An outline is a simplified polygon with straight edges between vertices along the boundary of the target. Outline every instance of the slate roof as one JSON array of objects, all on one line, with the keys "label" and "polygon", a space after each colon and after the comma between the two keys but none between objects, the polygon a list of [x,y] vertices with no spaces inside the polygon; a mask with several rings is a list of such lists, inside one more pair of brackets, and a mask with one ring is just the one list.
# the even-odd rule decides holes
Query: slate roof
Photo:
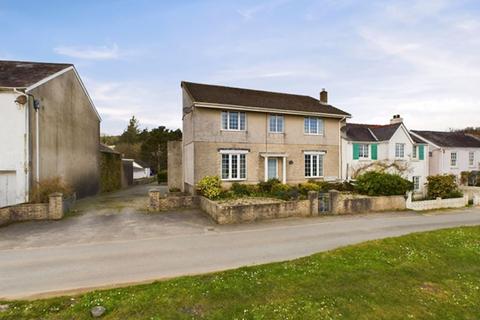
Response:
[{"label": "slate roof", "polygon": [[331,105],[322,103],[319,100],[309,96],[283,93],[255,90],[222,86],[194,83],[182,81],[181,86],[188,91],[195,102],[209,103],[231,105],[290,111],[295,111],[312,112],[342,116],[350,116],[350,114]]},{"label": "slate roof", "polygon": [[354,141],[364,141],[366,142],[383,141],[391,140],[390,139],[400,126],[400,122],[396,124],[382,125],[362,124],[348,123],[341,129],[345,132],[347,139]]},{"label": "slate roof", "polygon": [[441,147],[457,147],[476,148],[480,148],[480,139],[472,136],[468,134],[460,132],[451,132],[431,131],[427,131],[411,130],[416,134],[429,141]]},{"label": "slate roof", "polygon": [[13,61],[0,60],[0,87],[17,88],[26,88],[64,69],[73,66],[72,64],[48,63]]}]

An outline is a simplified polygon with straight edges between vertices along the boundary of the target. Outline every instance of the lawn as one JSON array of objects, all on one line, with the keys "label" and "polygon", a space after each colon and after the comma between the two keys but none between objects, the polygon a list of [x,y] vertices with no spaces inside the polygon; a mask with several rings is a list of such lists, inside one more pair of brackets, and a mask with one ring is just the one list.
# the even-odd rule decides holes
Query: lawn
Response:
[{"label": "lawn", "polygon": [[364,319],[480,319],[480,227],[466,227],[414,234],[402,237],[368,242],[292,261],[239,269],[200,276],[183,277],[151,284],[93,292],[73,297],[64,297],[33,301],[2,302],[9,305],[9,310],[0,314],[0,319],[90,319],[89,308],[101,304],[108,310],[101,319]]}]

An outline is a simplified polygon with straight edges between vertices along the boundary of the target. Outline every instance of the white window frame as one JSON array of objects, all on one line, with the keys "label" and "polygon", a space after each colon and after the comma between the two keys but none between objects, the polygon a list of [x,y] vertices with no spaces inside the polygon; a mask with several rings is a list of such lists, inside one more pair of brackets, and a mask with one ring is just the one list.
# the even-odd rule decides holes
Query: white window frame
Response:
[{"label": "white window frame", "polygon": [[450,166],[453,167],[457,167],[458,163],[458,153],[456,152],[451,152],[450,155]]},{"label": "white window frame", "polygon": [[[271,133],[284,133],[285,127],[285,120],[284,115],[278,114],[269,114],[268,123],[268,132]],[[272,131],[271,124],[272,119],[275,119],[275,125],[274,123],[275,130]],[[279,124],[279,119],[281,119],[281,129],[279,132],[278,128]]]},{"label": "white window frame", "polygon": [[[221,130],[226,131],[246,131],[247,125],[247,116],[245,112],[237,111],[231,111],[225,110],[221,112],[220,122],[221,120]],[[237,124],[238,122],[238,129],[234,129],[230,128],[230,118],[232,113],[237,113],[238,115]],[[243,113],[244,121],[244,127],[242,130],[241,125],[241,121],[242,115]],[[224,125],[224,115],[226,115],[226,128]]]},{"label": "white window frame", "polygon": [[473,151],[469,151],[469,167],[475,167],[475,152]]},{"label": "white window frame", "polygon": [[[324,169],[325,157],[325,152],[309,151],[308,152],[304,152],[304,172],[305,178],[322,178],[324,177],[324,173],[325,167]],[[315,155],[316,159],[315,163],[317,171],[316,169],[317,174],[312,176],[313,168],[312,166],[309,171],[310,175],[306,175],[306,164],[307,166],[306,160],[306,156],[310,156],[310,164],[312,164],[312,160]],[[321,169],[321,175],[320,172],[320,167]],[[320,164],[321,161],[321,166]]]},{"label": "white window frame", "polygon": [[[247,158],[248,150],[222,150],[219,152],[221,157],[220,160],[220,176],[222,181],[243,181],[247,180],[248,174],[248,168],[247,164],[248,164]],[[228,154],[228,177],[226,178],[223,177],[223,156]],[[233,157],[237,157],[237,164],[238,162],[237,171],[237,178],[232,178],[232,162]],[[241,155],[244,155],[245,159],[245,176],[241,178]]]},{"label": "white window frame", "polygon": [[[318,117],[304,117],[304,134],[309,135],[324,135],[324,133],[325,127],[324,129],[325,124],[323,119]],[[310,120],[312,119],[316,120],[317,124],[317,132],[312,132],[310,125]],[[308,120],[308,125],[307,122],[307,118]]]},{"label": "white window frame", "polygon": [[[359,146],[359,159],[370,159],[370,144],[365,144],[360,143]],[[365,156],[365,152],[366,150],[366,154]]]},{"label": "white window frame", "polygon": [[[400,159],[404,159],[405,157],[405,143],[396,143],[395,146],[395,158]],[[402,153],[400,156],[400,151],[402,151]]]},{"label": "white window frame", "polygon": [[420,176],[413,176],[412,181],[414,185],[414,191],[419,191],[420,189]]},{"label": "white window frame", "polygon": [[417,145],[413,145],[412,150],[412,159],[418,159],[418,147]]}]

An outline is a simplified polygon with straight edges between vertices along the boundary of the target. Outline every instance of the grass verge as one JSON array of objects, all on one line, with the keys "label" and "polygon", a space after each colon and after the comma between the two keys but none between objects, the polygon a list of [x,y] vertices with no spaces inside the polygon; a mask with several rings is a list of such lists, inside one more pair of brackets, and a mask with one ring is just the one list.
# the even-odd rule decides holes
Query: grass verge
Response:
[{"label": "grass verge", "polygon": [[465,227],[409,235],[401,237],[368,242],[292,261],[249,267],[206,275],[185,277],[144,285],[93,292],[72,297],[63,297],[32,301],[0,302],[9,306],[7,311],[0,312],[0,319],[90,319],[89,309],[100,304],[108,310],[102,319],[427,319],[479,319],[480,312],[480,227]]}]

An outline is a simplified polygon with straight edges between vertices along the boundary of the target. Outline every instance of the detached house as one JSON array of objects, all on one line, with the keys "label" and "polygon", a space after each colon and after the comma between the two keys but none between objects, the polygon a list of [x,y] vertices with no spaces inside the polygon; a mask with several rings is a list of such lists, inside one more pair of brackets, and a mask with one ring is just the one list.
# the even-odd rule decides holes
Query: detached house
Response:
[{"label": "detached house", "polygon": [[425,141],[429,144],[429,151],[430,175],[445,174],[453,174],[458,178],[462,171],[469,171],[480,170],[480,138],[459,132],[418,131],[414,130],[411,134]]},{"label": "detached house", "polygon": [[100,118],[74,66],[70,64],[43,63],[10,61],[0,61],[0,207],[22,203],[29,201],[29,192],[36,183],[46,179],[58,177],[73,188],[79,197],[95,194],[99,189],[99,144]]},{"label": "detached house", "polygon": [[398,114],[391,119],[390,124],[382,125],[364,124],[346,123],[342,130],[342,150],[343,154],[342,171],[342,179],[353,179],[358,175],[372,169],[383,169],[390,172],[398,173],[414,183],[415,192],[423,192],[423,188],[429,173],[428,150],[428,145],[424,140],[417,136],[410,133],[404,124],[402,119]]},{"label": "detached house", "polygon": [[276,177],[284,183],[299,183],[311,179],[337,180],[341,177],[340,164],[341,153],[340,144],[340,129],[350,114],[327,103],[327,92],[322,90],[319,100],[308,96],[210,85],[186,82],[182,82],[183,100],[183,112],[182,175],[184,189],[189,192],[194,192],[194,186],[206,175],[218,175],[227,184],[237,181],[248,183],[255,183]]}]

